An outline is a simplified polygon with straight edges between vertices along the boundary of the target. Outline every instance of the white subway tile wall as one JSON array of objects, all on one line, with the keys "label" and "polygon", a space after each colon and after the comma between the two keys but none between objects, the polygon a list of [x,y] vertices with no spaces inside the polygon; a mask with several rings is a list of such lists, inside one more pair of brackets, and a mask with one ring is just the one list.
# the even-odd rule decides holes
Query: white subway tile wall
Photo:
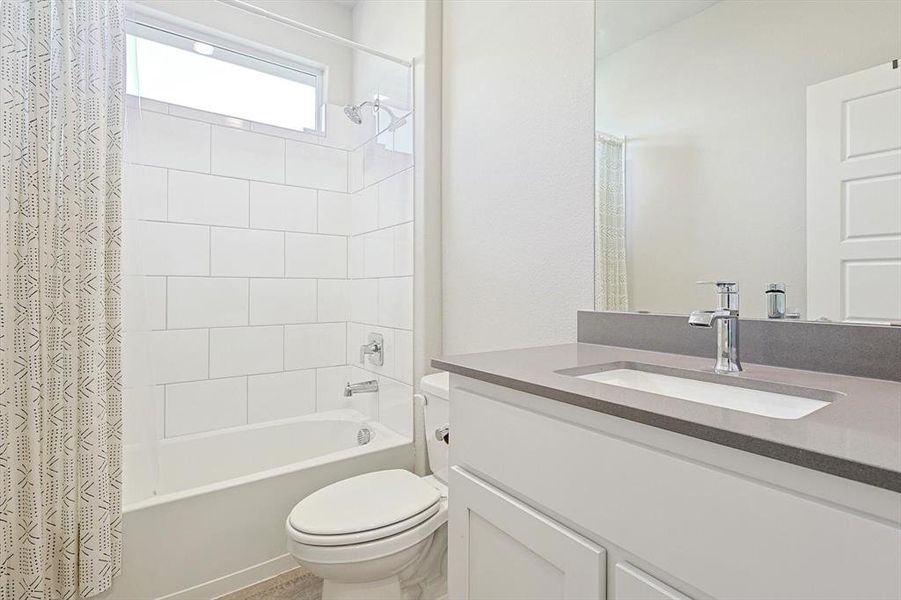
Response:
[{"label": "white subway tile wall", "polygon": [[131,200],[123,207],[124,219],[140,219],[165,221],[167,217],[167,187],[168,171],[163,168],[130,164],[126,167],[123,185],[123,195]]},{"label": "white subway tile wall", "polygon": [[[411,126],[374,137],[374,123],[352,126],[339,106],[327,106],[327,136],[291,131],[191,109],[129,98],[127,117],[127,155],[124,208],[126,221],[124,285],[126,385],[126,444],[294,417],[318,411],[352,408],[409,436],[412,430],[413,362],[413,186]],[[381,333],[385,340],[385,365],[359,361],[359,349],[370,333]],[[344,397],[346,382],[378,378],[381,392]]]},{"label": "white subway tile wall", "polygon": [[209,353],[210,361],[209,372],[210,378],[279,372],[285,369],[284,345],[285,337],[284,328],[277,326],[263,326],[259,327],[246,327],[218,328],[210,330]]},{"label": "white subway tile wall", "polygon": [[127,160],[133,164],[180,169],[203,173],[210,173],[210,150],[211,124],[185,119],[147,110],[129,108],[126,117],[126,148]]},{"label": "white subway tile wall", "polygon": [[251,279],[250,284],[250,324],[255,325],[310,323],[317,321],[317,306],[318,302],[317,283],[316,279]]},{"label": "white subway tile wall", "polygon": [[167,329],[184,329],[235,326],[247,325],[248,305],[248,280],[238,278],[197,277],[168,277],[167,282],[166,306]]},{"label": "white subway tile wall", "polygon": [[317,190],[259,182],[250,182],[250,228],[304,232],[317,232]]},{"label": "white subway tile wall", "polygon": [[247,386],[244,378],[236,377],[167,385],[165,392],[165,432],[168,437],[242,425],[246,420]]},{"label": "white subway tile wall", "polygon": [[285,160],[287,167],[286,180],[288,184],[327,190],[343,192],[347,192],[348,170],[348,159],[347,152],[333,148],[292,141],[287,141]]},{"label": "white subway tile wall", "polygon": [[275,277],[284,276],[285,258],[285,234],[281,232],[246,229],[212,227],[210,252],[211,260],[211,274],[218,276]]},{"label": "white subway tile wall", "polygon": [[346,278],[347,272],[347,238],[343,236],[293,233],[288,233],[285,237],[285,274],[290,277],[335,278]]},{"label": "white subway tile wall", "polygon": [[246,180],[174,170],[170,170],[168,178],[168,221],[179,222],[244,227],[248,225],[249,186]]},{"label": "white subway tile wall", "polygon": [[253,180],[280,183],[285,183],[285,142],[283,138],[245,131],[234,128],[212,125],[211,170],[216,174]]},{"label": "white subway tile wall", "polygon": [[255,423],[316,412],[316,370],[289,371],[270,374],[252,376],[248,378],[248,422]]}]

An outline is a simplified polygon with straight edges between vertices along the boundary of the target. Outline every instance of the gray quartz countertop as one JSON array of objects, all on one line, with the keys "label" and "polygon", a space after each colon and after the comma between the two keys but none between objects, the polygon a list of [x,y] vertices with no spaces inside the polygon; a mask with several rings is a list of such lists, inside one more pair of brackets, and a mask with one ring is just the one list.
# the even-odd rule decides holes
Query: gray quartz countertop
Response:
[{"label": "gray quartz countertop", "polygon": [[828,405],[800,419],[777,419],[605,384],[556,372],[625,361],[712,373],[713,359],[582,343],[570,344],[444,357],[432,361],[433,367],[476,379],[761,455],[901,493],[901,383],[889,381],[749,364],[744,364],[744,371],[728,378],[742,378],[830,391],[839,393]]}]

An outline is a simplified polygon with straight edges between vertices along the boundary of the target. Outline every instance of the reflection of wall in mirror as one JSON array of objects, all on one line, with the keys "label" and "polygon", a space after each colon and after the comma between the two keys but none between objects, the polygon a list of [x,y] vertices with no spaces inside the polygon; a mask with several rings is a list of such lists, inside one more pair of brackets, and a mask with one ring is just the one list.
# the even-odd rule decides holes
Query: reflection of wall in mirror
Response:
[{"label": "reflection of wall in mirror", "polygon": [[805,177],[806,172],[806,86],[882,63],[901,55],[901,3],[893,1],[739,2],[724,0],[690,17],[647,36],[597,61],[597,129],[630,137],[626,158],[627,244],[630,309],[685,313],[712,303],[709,291],[692,283],[697,280],[731,277],[741,283],[743,316],[765,317],[765,286],[772,282],[786,282],[788,309],[804,312],[806,305]]}]

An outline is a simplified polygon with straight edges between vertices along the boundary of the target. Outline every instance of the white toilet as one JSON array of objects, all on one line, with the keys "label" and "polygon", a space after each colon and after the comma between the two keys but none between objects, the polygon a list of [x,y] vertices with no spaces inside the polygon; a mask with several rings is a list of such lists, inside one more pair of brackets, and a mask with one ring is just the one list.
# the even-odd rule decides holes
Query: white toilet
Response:
[{"label": "white toilet", "polygon": [[400,573],[429,550],[435,532],[447,521],[447,479],[448,457],[446,441],[438,439],[434,432],[448,424],[448,397],[449,377],[446,372],[422,377],[421,390],[426,399],[425,420],[429,465],[434,475],[419,477],[405,470],[378,471],[349,478],[320,489],[298,503],[290,513],[286,525],[289,551],[299,563],[324,580],[323,600],[398,600],[401,596]]}]

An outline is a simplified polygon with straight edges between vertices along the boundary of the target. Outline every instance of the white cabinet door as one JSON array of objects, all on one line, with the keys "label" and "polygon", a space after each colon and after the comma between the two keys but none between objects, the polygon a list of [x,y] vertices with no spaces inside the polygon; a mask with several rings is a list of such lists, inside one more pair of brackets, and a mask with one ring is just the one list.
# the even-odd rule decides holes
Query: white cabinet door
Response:
[{"label": "white cabinet door", "polygon": [[453,466],[450,473],[449,520],[449,597],[453,600],[526,600],[583,599],[602,600],[606,597],[605,580],[606,559],[604,549],[473,476]]},{"label": "white cabinet door", "polygon": [[862,322],[901,322],[901,69],[892,64],[886,64],[810,86],[807,91],[807,318]]},{"label": "white cabinet door", "polygon": [[612,600],[690,600],[688,597],[631,565],[627,563],[616,563],[614,574]]}]

